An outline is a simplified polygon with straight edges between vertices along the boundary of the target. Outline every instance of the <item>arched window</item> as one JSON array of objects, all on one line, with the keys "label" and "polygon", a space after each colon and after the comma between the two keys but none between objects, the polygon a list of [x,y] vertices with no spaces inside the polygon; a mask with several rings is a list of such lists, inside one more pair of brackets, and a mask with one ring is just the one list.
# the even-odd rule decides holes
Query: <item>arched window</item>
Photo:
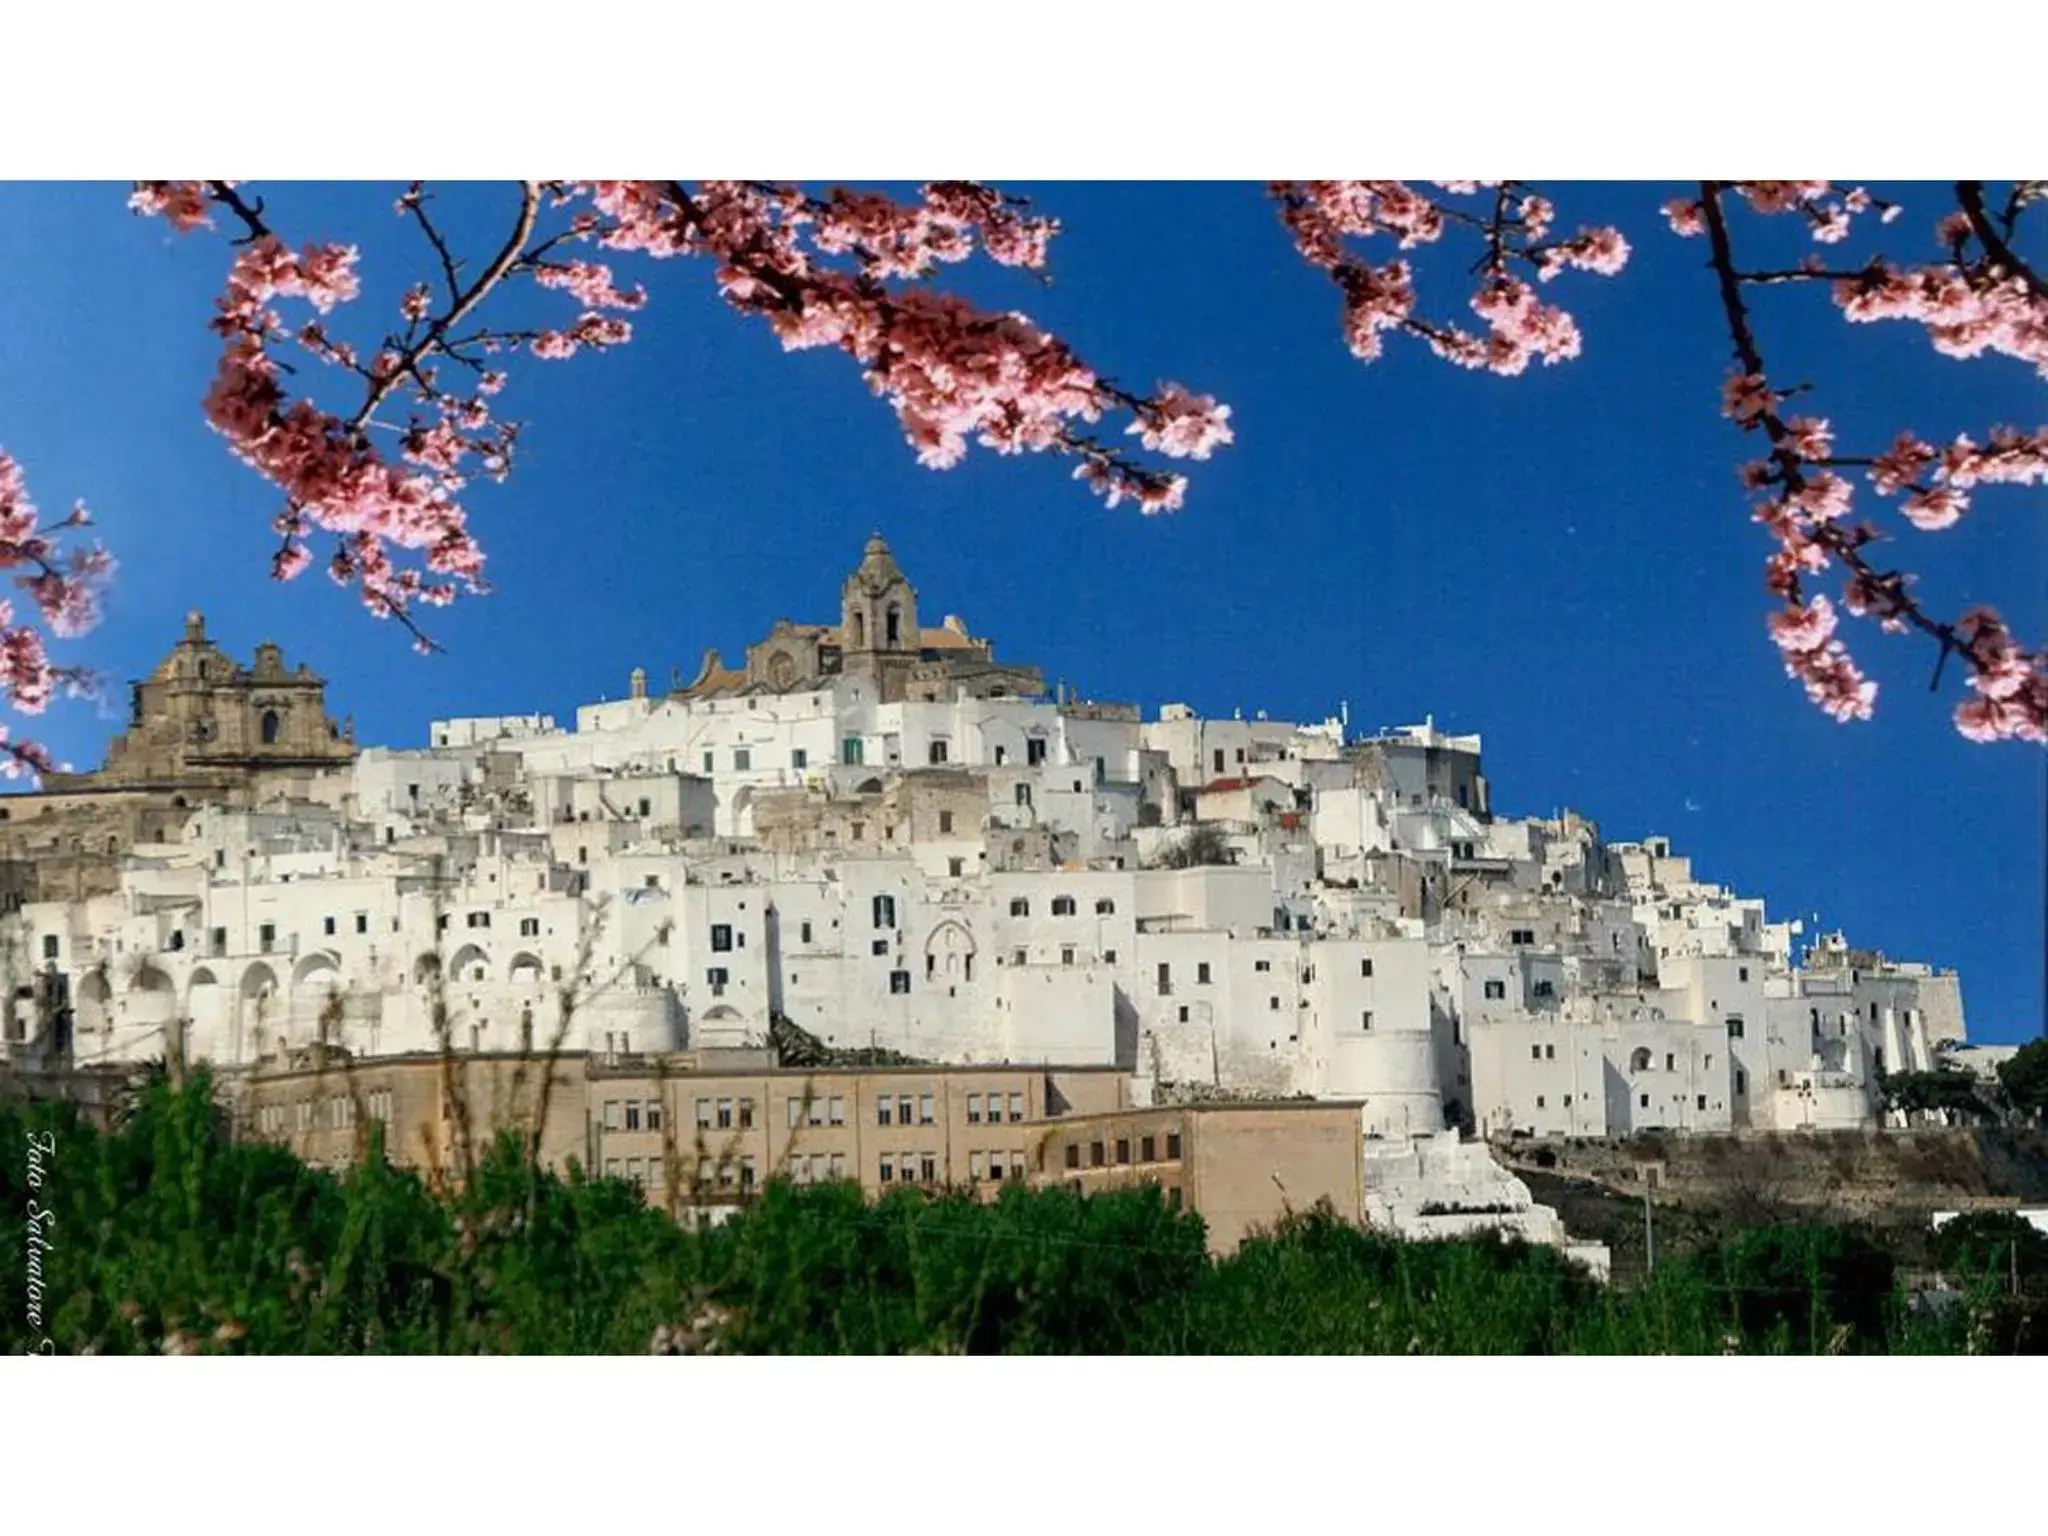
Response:
[{"label": "arched window", "polygon": [[274,710],[266,710],[261,717],[260,728],[260,739],[264,745],[275,744],[279,738],[281,727],[280,715]]},{"label": "arched window", "polygon": [[889,604],[885,616],[885,644],[891,648],[897,647],[901,639],[901,610],[897,604]]},{"label": "arched window", "polygon": [[1648,1048],[1639,1048],[1632,1053],[1630,1061],[1630,1070],[1634,1073],[1640,1073],[1649,1070],[1652,1058],[1652,1054]]}]

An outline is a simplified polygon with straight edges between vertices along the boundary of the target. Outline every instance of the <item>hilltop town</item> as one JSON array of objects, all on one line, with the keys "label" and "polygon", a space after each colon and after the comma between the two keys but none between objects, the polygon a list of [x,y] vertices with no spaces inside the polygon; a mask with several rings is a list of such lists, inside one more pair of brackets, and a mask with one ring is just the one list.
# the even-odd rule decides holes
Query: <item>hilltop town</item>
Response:
[{"label": "hilltop town", "polygon": [[[1562,1229],[1486,1152],[1523,1139],[1873,1128],[1885,1119],[1882,1076],[1955,1059],[1967,1039],[1958,977],[1767,918],[1764,902],[1702,879],[1665,837],[1610,842],[1587,817],[1497,814],[1479,740],[1423,725],[1354,737],[1346,723],[1224,719],[1073,698],[951,617],[926,625],[918,594],[878,534],[843,581],[833,622],[776,621],[735,665],[709,652],[693,680],[580,707],[570,728],[545,715],[435,720],[424,749],[359,746],[317,677],[266,643],[246,665],[219,648],[199,615],[134,696],[133,718],[101,768],[0,800],[6,1059],[14,1064],[211,1063],[245,1129],[329,1158],[345,1155],[367,1117],[389,1122],[394,1152],[431,1166],[449,1159],[451,1073],[494,1115],[543,1104],[545,1154],[673,1193],[678,1134],[693,1143],[685,1177],[714,1204],[739,1202],[766,1177],[989,1185],[1016,1178],[1094,1188],[1151,1178],[1204,1211],[1222,1247],[1282,1201],[1322,1198],[1400,1230],[1439,1232],[1497,1223],[1563,1243]],[[554,1090],[530,1095],[536,1060]]]}]

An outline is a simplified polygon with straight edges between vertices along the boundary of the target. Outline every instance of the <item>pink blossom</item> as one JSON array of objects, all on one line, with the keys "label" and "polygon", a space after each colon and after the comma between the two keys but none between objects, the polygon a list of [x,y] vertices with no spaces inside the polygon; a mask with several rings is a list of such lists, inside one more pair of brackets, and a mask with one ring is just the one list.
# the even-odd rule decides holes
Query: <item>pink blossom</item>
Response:
[{"label": "pink blossom", "polygon": [[1846,479],[1831,472],[1821,472],[1810,477],[1802,487],[1792,494],[1791,500],[1815,523],[1825,523],[1837,521],[1847,516],[1851,506],[1852,488]]},{"label": "pink blossom", "polygon": [[1179,384],[1163,384],[1126,431],[1140,435],[1145,448],[1171,456],[1206,460],[1214,447],[1227,445],[1234,440],[1229,424],[1230,407],[1218,404],[1210,395],[1195,396]]},{"label": "pink blossom", "polygon": [[1828,420],[1808,417],[1795,417],[1786,422],[1786,446],[1803,459],[1811,461],[1826,459],[1832,452],[1833,438]]},{"label": "pink blossom", "polygon": [[1809,605],[1793,605],[1785,611],[1770,616],[1769,627],[1773,641],[1781,650],[1789,652],[1813,652],[1825,646],[1837,629],[1839,621],[1832,605],[1825,596],[1816,596]]},{"label": "pink blossom", "polygon": [[1950,487],[1943,486],[1910,495],[1900,509],[1905,517],[1923,531],[1940,531],[1953,525],[1967,507],[1967,497]]},{"label": "pink blossom", "polygon": [[178,233],[212,225],[204,181],[146,181],[137,183],[128,203],[131,210],[146,216],[164,216]]},{"label": "pink blossom", "polygon": [[417,322],[426,318],[431,308],[431,293],[427,283],[419,283],[407,290],[401,301],[401,313],[407,321]]},{"label": "pink blossom", "polygon": [[1699,201],[1692,199],[1676,198],[1666,202],[1662,209],[1673,232],[1682,237],[1693,237],[1705,233],[1706,227],[1703,208]]},{"label": "pink blossom", "polygon": [[1936,451],[1909,433],[1902,433],[1892,448],[1874,459],[1869,474],[1879,494],[1889,495],[1916,481],[1923,470],[1936,461]]},{"label": "pink blossom", "polygon": [[1723,413],[1745,427],[1752,424],[1775,404],[1775,395],[1761,374],[1736,374],[1725,381],[1723,389]]}]

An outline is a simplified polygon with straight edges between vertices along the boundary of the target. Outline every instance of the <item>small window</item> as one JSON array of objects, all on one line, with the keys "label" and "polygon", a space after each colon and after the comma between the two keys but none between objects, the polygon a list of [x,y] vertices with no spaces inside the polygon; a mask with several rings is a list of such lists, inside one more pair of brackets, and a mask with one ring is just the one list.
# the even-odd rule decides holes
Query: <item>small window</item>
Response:
[{"label": "small window", "polygon": [[877,1102],[877,1125],[886,1127],[892,1125],[892,1100],[885,1098]]},{"label": "small window", "polygon": [[812,941],[812,923],[806,920],[800,923],[799,932],[799,939],[802,944],[809,945]]},{"label": "small window", "polygon": [[928,764],[933,765],[942,765],[948,762],[948,743],[943,739],[934,739],[928,745]]},{"label": "small window", "polygon": [[1182,1155],[1182,1147],[1181,1134],[1177,1131],[1171,1131],[1166,1134],[1166,1156],[1168,1161],[1178,1161]]},{"label": "small window", "polygon": [[1372,1010],[1363,1010],[1361,1016],[1361,1025],[1362,1029],[1369,1031],[1373,1028],[1374,1015]]},{"label": "small window", "polygon": [[662,1107],[659,1100],[647,1100],[644,1107],[644,1121],[646,1129],[656,1132],[662,1128]]},{"label": "small window", "polygon": [[1009,908],[1009,914],[1013,917],[1027,917],[1029,913],[1029,903],[1027,898],[1018,897],[1010,899]]},{"label": "small window", "polygon": [[806,769],[808,764],[808,756],[805,748],[793,748],[791,756],[791,769],[800,771]]},{"label": "small window", "polygon": [[934,1125],[934,1097],[930,1093],[920,1096],[919,1105],[919,1124],[924,1125]]},{"label": "small window", "polygon": [[331,936],[337,932],[337,919],[331,915],[323,917],[323,933]]},{"label": "small window", "polygon": [[969,1094],[967,1098],[967,1109],[966,1116],[968,1124],[980,1124],[982,1112],[982,1096],[978,1094]]},{"label": "small window", "polygon": [[892,929],[896,927],[896,904],[893,896],[885,894],[873,897],[871,905],[873,926],[878,929]]},{"label": "small window", "polygon": [[[368,930],[368,915],[364,913],[356,913],[354,917],[354,932],[359,935],[366,934]],[[527,920],[531,923],[535,920]],[[537,931],[537,921],[535,927]]]},{"label": "small window", "polygon": [[894,1157],[890,1154],[885,1153],[880,1155],[878,1168],[879,1182],[886,1184],[892,1182],[894,1178]]},{"label": "small window", "polygon": [[1052,915],[1057,916],[1071,916],[1075,914],[1076,904],[1073,898],[1069,896],[1055,897],[1052,903]]},{"label": "small window", "polygon": [[1081,1150],[1078,1143],[1069,1143],[1064,1150],[1064,1157],[1065,1167],[1069,1169],[1078,1169],[1080,1165],[1080,1156]]},{"label": "small window", "polygon": [[709,775],[715,773],[715,753],[707,749],[702,755],[702,767],[704,774]]},{"label": "small window", "polygon": [[734,771],[741,772],[751,771],[751,750],[746,748],[740,748],[733,751]]},{"label": "small window", "polygon": [[714,924],[711,928],[711,949],[715,952],[729,952],[733,950],[733,930],[730,924]]},{"label": "small window", "polygon": [[938,814],[938,829],[941,835],[950,835],[953,831],[954,815],[951,810],[941,810]]},{"label": "small window", "polygon": [[1696,1106],[1698,1110],[1703,1111],[1707,1109],[1707,1099],[1705,1095],[1697,1096]]},{"label": "small window", "polygon": [[[1008,1095],[1009,1117],[1012,1123],[1021,1123],[1024,1119],[1024,1095],[1020,1092],[1013,1092]],[[994,1115],[994,1097],[991,1095],[991,1119]]]},{"label": "small window", "polygon": [[1726,1022],[1728,1038],[1733,1039],[1744,1039],[1744,1021],[1740,1015],[1730,1015]]},{"label": "small window", "polygon": [[1106,1144],[1098,1140],[1090,1144],[1089,1158],[1091,1167],[1102,1167],[1106,1165]]},{"label": "small window", "polygon": [[1141,1137],[1140,1148],[1140,1161],[1147,1164],[1156,1161],[1156,1138],[1152,1136]]},{"label": "small window", "polygon": [[911,976],[908,970],[892,970],[890,974],[890,991],[892,995],[907,995],[911,990]]},{"label": "small window", "polygon": [[1646,1093],[1639,1096],[1639,1107],[1646,1109],[1649,1107],[1649,1097]]},{"label": "small window", "polygon": [[1206,985],[1211,983],[1211,966],[1209,962],[1198,962],[1196,981],[1198,985]]},{"label": "small window", "polygon": [[1500,980],[1486,980],[1483,985],[1484,997],[1489,1000],[1501,1000],[1505,998],[1505,983]]},{"label": "small window", "polygon": [[[58,936],[54,934],[47,934],[43,937],[42,952],[44,958],[50,959],[58,958],[60,941]],[[216,930],[216,934],[224,934],[224,930]]]}]

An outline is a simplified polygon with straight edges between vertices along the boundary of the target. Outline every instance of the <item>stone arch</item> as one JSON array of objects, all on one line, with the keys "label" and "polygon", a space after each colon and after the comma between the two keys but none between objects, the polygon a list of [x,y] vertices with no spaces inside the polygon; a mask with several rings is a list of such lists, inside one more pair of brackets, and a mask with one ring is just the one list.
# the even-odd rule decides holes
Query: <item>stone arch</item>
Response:
[{"label": "stone arch", "polygon": [[280,740],[282,721],[279,712],[274,709],[266,709],[261,715],[259,729],[260,739],[263,745],[274,745]]},{"label": "stone arch", "polygon": [[521,951],[512,957],[508,970],[508,977],[514,986],[536,990],[545,982],[546,969],[539,957],[529,951]]},{"label": "stone arch", "polygon": [[278,990],[278,978],[269,964],[262,961],[255,961],[244,972],[238,988],[239,996],[246,1001],[253,1001],[274,995]]},{"label": "stone arch", "polygon": [[1652,1052],[1646,1047],[1640,1047],[1631,1053],[1630,1062],[1630,1072],[1635,1073],[1649,1071],[1652,1059]]},{"label": "stone arch", "polygon": [[442,965],[439,955],[431,951],[420,954],[413,968],[413,979],[416,985],[424,985],[442,972]]},{"label": "stone arch", "polygon": [[971,931],[957,919],[947,918],[936,925],[927,937],[925,945],[926,975],[928,979],[950,978],[972,981],[978,945]]},{"label": "stone arch", "polygon": [[174,994],[176,989],[170,977],[161,969],[152,963],[145,960],[133,973],[127,990],[132,993],[149,993]]},{"label": "stone arch", "polygon": [[856,794],[881,794],[883,786],[879,778],[870,778],[861,782],[856,788]]},{"label": "stone arch", "polygon": [[488,980],[490,967],[489,957],[481,947],[473,943],[465,943],[455,954],[450,964],[449,973],[450,980],[457,983],[470,983]]}]

